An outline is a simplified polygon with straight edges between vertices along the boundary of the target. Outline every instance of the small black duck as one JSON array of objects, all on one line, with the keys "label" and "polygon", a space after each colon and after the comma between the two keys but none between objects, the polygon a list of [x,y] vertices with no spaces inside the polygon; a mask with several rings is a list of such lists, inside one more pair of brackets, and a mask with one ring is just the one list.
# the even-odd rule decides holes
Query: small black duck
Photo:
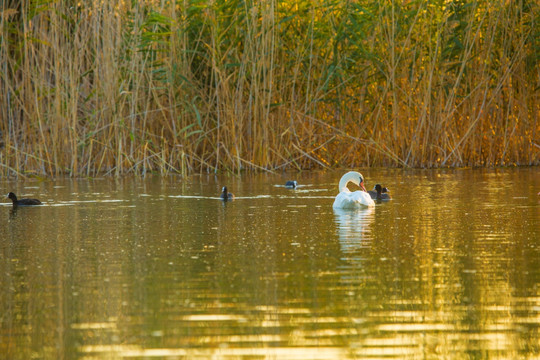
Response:
[{"label": "small black duck", "polygon": [[368,192],[372,199],[377,200],[390,200],[391,196],[389,195],[389,191],[386,187],[382,187],[380,184],[376,184],[373,190],[368,191]]},{"label": "small black duck", "polygon": [[13,206],[27,206],[40,205],[42,204],[40,200],[36,199],[27,198],[17,199],[17,196],[12,192],[11,192],[6,196],[13,201]]},{"label": "small black duck", "polygon": [[295,189],[298,186],[297,181],[287,181],[285,185],[286,189],[287,188]]},{"label": "small black duck", "polygon": [[222,194],[221,192],[220,198],[221,200],[226,201],[233,200],[235,196],[234,195],[233,193],[228,192],[227,187],[224,186],[222,189]]}]

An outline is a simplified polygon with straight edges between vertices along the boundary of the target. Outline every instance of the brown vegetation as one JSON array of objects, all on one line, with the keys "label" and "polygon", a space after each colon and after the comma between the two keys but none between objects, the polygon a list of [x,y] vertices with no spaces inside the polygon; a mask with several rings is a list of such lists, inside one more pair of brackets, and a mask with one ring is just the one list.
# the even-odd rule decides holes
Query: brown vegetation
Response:
[{"label": "brown vegetation", "polygon": [[237,171],[244,169],[280,170],[290,168],[382,166],[409,166],[420,167],[522,165],[540,165],[540,5],[535,1],[337,1],[171,1],[25,1],[5,0],[0,9],[0,75],[0,174],[9,175],[30,173],[81,176],[154,172]]}]

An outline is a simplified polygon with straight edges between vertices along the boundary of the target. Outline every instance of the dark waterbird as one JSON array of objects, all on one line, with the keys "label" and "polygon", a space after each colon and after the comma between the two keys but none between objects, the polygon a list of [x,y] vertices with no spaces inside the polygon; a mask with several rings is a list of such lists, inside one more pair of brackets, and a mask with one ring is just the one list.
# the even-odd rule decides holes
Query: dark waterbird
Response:
[{"label": "dark waterbird", "polygon": [[287,181],[285,185],[286,188],[291,188],[293,189],[297,187],[298,186],[297,181]]},{"label": "dark waterbird", "polygon": [[226,201],[233,200],[235,195],[229,192],[228,193],[227,187],[224,186],[222,189],[222,194],[221,192],[220,198],[221,200]]},{"label": "dark waterbird", "polygon": [[12,192],[11,192],[6,196],[13,201],[13,206],[25,206],[42,205],[41,201],[37,199],[23,198],[19,200],[16,195]]},{"label": "dark waterbird", "polygon": [[376,184],[373,190],[368,191],[368,192],[372,199],[381,200],[389,200],[391,197],[388,192],[390,191],[385,187],[383,187],[379,184]]}]

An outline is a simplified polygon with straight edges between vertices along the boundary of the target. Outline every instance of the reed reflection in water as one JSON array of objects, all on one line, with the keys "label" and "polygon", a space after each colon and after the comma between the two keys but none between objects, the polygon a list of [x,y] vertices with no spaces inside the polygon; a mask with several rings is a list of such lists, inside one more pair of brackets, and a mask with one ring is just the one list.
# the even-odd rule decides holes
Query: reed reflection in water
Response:
[{"label": "reed reflection in water", "polygon": [[[44,206],[13,211],[7,202],[0,209],[0,228],[4,234],[0,247],[0,352],[7,359],[221,358],[351,359],[356,358],[532,358],[540,353],[539,199],[540,177],[537,169],[533,169],[409,171],[362,170],[371,188],[376,181],[390,187],[394,199],[366,210],[344,211],[331,209],[340,173],[305,173],[298,179],[301,186],[294,190],[274,185],[285,183],[281,177],[260,175],[237,178],[193,177],[183,181],[175,178],[71,180],[2,185],[7,190],[19,185],[18,192],[43,199]],[[224,181],[238,198],[225,204],[217,199]]]}]

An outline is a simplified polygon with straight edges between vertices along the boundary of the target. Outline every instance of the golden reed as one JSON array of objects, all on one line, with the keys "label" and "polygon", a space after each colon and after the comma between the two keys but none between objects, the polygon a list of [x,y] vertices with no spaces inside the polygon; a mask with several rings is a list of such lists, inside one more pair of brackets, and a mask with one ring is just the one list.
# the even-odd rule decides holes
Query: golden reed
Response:
[{"label": "golden reed", "polygon": [[540,161],[540,48],[539,3],[531,2],[454,1],[435,4],[423,1],[294,2],[280,1],[257,1],[251,4],[240,1],[130,1],[122,0],[78,2],[6,1],[0,7],[0,174],[6,176],[31,174],[85,176],[101,174],[189,173],[205,171],[271,170],[371,166],[437,167],[458,166],[538,165]]}]

